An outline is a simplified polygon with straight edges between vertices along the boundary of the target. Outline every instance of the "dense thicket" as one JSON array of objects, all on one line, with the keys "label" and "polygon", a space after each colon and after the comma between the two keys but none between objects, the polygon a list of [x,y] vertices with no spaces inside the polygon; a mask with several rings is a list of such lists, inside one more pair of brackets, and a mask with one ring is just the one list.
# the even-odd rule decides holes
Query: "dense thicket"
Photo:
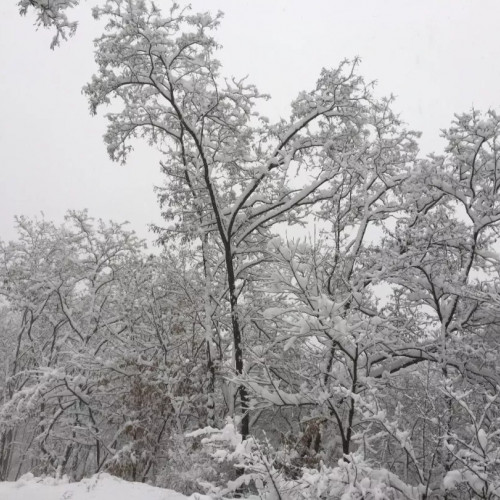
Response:
[{"label": "dense thicket", "polygon": [[[499,234],[500,224],[500,120],[494,112],[460,114],[443,136],[448,144],[443,154],[419,158],[416,133],[407,130],[391,110],[391,100],[376,98],[357,72],[357,60],[323,71],[314,90],[301,93],[292,104],[290,118],[272,124],[255,111],[261,94],[246,81],[221,79],[212,32],[220,18],[186,12],[174,5],[166,16],[153,4],[131,0],[109,0],[94,13],[108,21],[106,32],[96,42],[97,73],[85,88],[93,113],[103,104],[114,102],[105,139],[112,158],[124,162],[134,137],[144,137],[164,153],[165,185],[158,191],[166,226],[157,230],[164,249],[160,256],[147,256],[140,243],[120,225],[95,223],[84,213],[69,213],[66,224],[59,228],[44,221],[19,220],[20,240],[1,246],[0,289],[2,296],[3,401],[0,410],[1,478],[13,478],[27,470],[83,476],[100,470],[191,491],[204,488],[215,494],[256,489],[268,499],[369,498],[498,498],[500,494]],[[53,13],[56,29],[66,26],[63,1]],[[31,2],[46,22],[53,23],[41,2]]]}]

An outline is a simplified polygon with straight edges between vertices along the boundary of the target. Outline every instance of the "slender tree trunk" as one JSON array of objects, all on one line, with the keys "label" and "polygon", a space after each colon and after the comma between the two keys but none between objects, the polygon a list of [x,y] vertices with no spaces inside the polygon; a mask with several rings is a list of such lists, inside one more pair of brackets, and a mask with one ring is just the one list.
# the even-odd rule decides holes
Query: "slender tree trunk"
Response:
[{"label": "slender tree trunk", "polygon": [[[352,436],[352,428],[354,420],[356,401],[351,395],[350,400],[350,406],[348,415],[348,419],[346,431],[346,437],[343,449],[344,456],[350,454],[350,447]],[[353,361],[352,374],[352,380],[351,393],[356,394],[357,387],[358,371],[358,345],[356,347],[355,357]]]},{"label": "slender tree trunk", "polygon": [[[226,262],[228,283],[230,300],[231,316],[233,335],[235,363],[236,372],[238,376],[242,375],[244,370],[242,336],[242,332],[238,314],[238,298],[236,292],[236,282],[232,255],[228,244],[226,248]],[[247,438],[250,432],[249,403],[248,392],[244,386],[240,385],[238,389],[242,416],[240,433],[241,432],[243,439]]]},{"label": "slender tree trunk", "polygon": [[12,428],[2,433],[0,441],[0,481],[7,481],[10,471],[11,465],[12,451],[13,433]]},{"label": "slender tree trunk", "polygon": [[202,246],[205,286],[205,295],[204,299],[205,305],[205,316],[204,320],[205,336],[207,348],[207,375],[208,379],[207,394],[207,425],[215,427],[215,383],[216,373],[215,358],[216,356],[214,343],[212,325],[212,310],[211,295],[212,279],[208,259],[208,234],[205,234],[202,241]]}]

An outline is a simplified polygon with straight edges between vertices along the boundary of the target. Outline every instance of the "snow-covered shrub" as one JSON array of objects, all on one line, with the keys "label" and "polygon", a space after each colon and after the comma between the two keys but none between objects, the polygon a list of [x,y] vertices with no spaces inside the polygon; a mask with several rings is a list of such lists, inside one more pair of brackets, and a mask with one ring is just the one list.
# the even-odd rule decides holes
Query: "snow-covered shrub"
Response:
[{"label": "snow-covered shrub", "polygon": [[332,500],[336,499],[347,500],[396,500],[402,498],[410,500],[421,500],[422,488],[409,485],[400,480],[396,475],[385,469],[372,468],[359,454],[352,454],[338,461],[337,467],[328,467],[321,463],[315,469],[303,467],[291,477],[288,470],[280,460],[280,455],[267,443],[260,442],[253,437],[244,441],[230,418],[223,429],[205,428],[190,434],[191,437],[205,436],[201,441],[202,445],[215,462],[231,464],[238,472],[238,478],[228,481],[224,487],[213,484],[204,484],[210,494],[214,495],[218,498],[239,491],[256,491],[263,500]]}]

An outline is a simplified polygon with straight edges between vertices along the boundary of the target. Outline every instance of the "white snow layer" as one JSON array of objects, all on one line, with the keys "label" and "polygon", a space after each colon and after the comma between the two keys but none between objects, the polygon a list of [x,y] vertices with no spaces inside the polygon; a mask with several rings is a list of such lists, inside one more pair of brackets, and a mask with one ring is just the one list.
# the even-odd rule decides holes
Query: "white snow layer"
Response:
[{"label": "white snow layer", "polygon": [[189,500],[211,500],[207,495],[194,494],[189,497],[171,490],[155,487],[141,483],[128,482],[104,473],[102,473],[76,483],[70,483],[65,479],[43,478],[36,478],[31,474],[27,474],[15,482],[0,482],[0,500],[6,500]]}]

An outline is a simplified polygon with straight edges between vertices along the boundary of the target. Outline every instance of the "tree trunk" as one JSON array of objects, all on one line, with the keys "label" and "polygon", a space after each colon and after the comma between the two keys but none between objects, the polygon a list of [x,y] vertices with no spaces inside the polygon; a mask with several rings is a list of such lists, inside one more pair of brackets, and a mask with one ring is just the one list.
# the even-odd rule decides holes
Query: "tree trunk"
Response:
[{"label": "tree trunk", "polygon": [[[236,292],[236,282],[233,261],[230,248],[226,247],[226,262],[228,283],[230,299],[231,318],[233,333],[235,364],[236,372],[238,376],[242,375],[244,370],[243,356],[242,333],[238,313],[238,298]],[[248,392],[244,386],[240,385],[238,389],[242,418],[240,431],[244,440],[248,437],[250,432]]]}]

